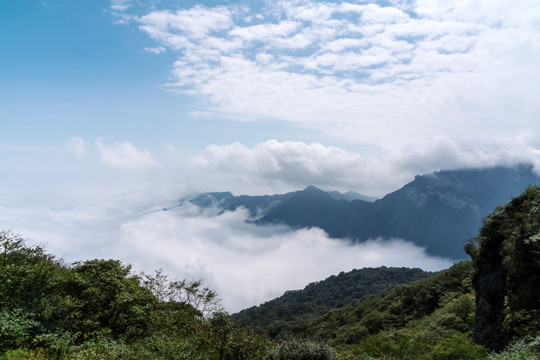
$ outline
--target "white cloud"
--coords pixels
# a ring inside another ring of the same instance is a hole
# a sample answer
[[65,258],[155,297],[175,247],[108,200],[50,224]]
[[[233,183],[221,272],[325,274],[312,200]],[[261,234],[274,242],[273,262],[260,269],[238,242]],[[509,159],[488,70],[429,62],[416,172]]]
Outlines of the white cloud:
[[381,196],[402,186],[413,179],[415,175],[441,170],[502,165],[512,165],[522,162],[532,163],[536,171],[540,174],[540,145],[531,133],[523,133],[514,139],[493,139],[488,142],[479,142],[475,139],[457,140],[443,135],[439,135],[422,143],[411,143],[400,146],[391,147],[381,154],[375,155],[362,155],[350,152],[338,147],[328,147],[318,143],[307,144],[300,142],[279,142],[272,140],[248,147],[240,143],[208,146],[205,151],[195,156],[192,161],[191,168],[195,172],[201,171],[219,174],[218,178],[223,182],[230,183],[229,187],[217,186],[218,189],[231,190],[239,194],[246,193],[261,192],[260,188],[287,190],[303,188],[307,185],[315,185],[327,189],[348,190],[352,189],[368,195]]
[[36,208],[31,211],[27,209],[0,207],[0,218],[11,221],[14,230],[20,233],[32,244],[45,243],[47,249],[69,261],[77,261],[96,258],[113,258],[134,265],[136,271],[152,272],[162,267],[171,278],[203,278],[207,285],[218,291],[224,306],[232,312],[275,298],[287,290],[302,288],[311,282],[321,280],[333,274],[362,267],[391,266],[421,267],[427,270],[438,270],[451,266],[451,260],[427,256],[422,249],[398,239],[384,240],[380,239],[357,245],[351,245],[347,240],[331,239],[321,229],[292,230],[285,226],[260,227],[246,223],[247,213],[241,210],[217,215],[211,212],[203,212],[194,206],[185,206],[174,210],[145,213],[126,210],[138,203],[137,197],[124,196],[116,199],[99,199],[108,207],[106,211],[92,203],[79,204],[75,207],[59,209]]
[[175,12],[166,10],[162,11],[154,11],[138,18],[142,30],[146,32],[155,39],[163,42],[167,45],[176,48],[177,43],[172,39],[185,36],[188,39],[199,40],[204,39],[210,33],[227,29],[232,26],[232,16],[231,11],[224,7],[208,8],[201,6],[197,6],[189,10],[179,10]]
[[[122,225],[124,246],[134,253],[148,255],[146,266],[161,266],[169,273],[179,277],[203,277],[218,291],[227,310],[234,311],[264,302],[280,295],[286,290],[302,288],[310,282],[321,280],[333,274],[362,267],[389,266],[421,267],[431,270],[439,270],[450,266],[452,261],[427,256],[422,249],[404,241],[395,239],[387,241],[380,239],[354,246],[345,240],[331,239],[322,230],[314,228],[294,231],[282,226],[266,228],[244,223],[247,214],[241,211],[214,216],[193,215],[193,209],[180,208],[175,211],[153,213]],[[148,240],[160,238],[159,244]],[[141,256],[136,256],[138,262]]]
[[[420,1],[394,1],[391,7],[373,3],[361,4],[350,2],[278,1],[261,13],[253,13],[250,9],[232,6],[205,7],[201,6],[178,11],[162,10],[151,11],[137,18],[140,28],[161,45],[180,52],[172,70],[174,78],[168,87],[205,101],[201,113],[241,120],[275,120],[288,121],[323,134],[358,143],[381,145],[423,142],[427,138],[443,134],[453,138],[472,136],[488,140],[494,137],[516,137],[523,130],[539,133],[540,124],[537,120],[540,71],[539,3],[532,1],[515,2],[505,1],[452,2]],[[245,18],[257,19],[246,23]]]
[[149,52],[155,54],[159,54],[164,52],[167,50],[163,47],[162,46],[158,47],[146,47],[143,49],[145,52]]
[[[185,192],[231,191],[237,195],[246,194],[251,195],[281,193],[302,189],[311,184],[326,190],[355,191],[373,196],[383,196],[413,180],[415,175],[441,170],[500,165],[512,165],[519,162],[530,162],[540,174],[540,142],[534,132],[523,132],[512,138],[499,137],[481,141],[473,136],[466,139],[457,139],[441,134],[424,140],[388,146],[381,150],[360,148],[360,153],[342,147],[296,141],[282,141],[271,140],[247,146],[239,142],[222,145],[211,145],[202,150],[190,151],[172,146],[148,150],[136,148],[130,141],[108,143],[101,139],[80,158],[75,158],[63,149],[4,149],[6,159],[14,159],[7,163],[12,170],[4,175],[4,199],[11,199],[7,203],[16,203],[14,196],[20,195],[22,203],[32,199],[44,204],[70,193],[69,201],[81,202],[80,197],[110,196],[120,193],[146,193],[150,204],[167,206]],[[37,169],[43,170],[47,176],[34,177],[30,174]],[[26,159],[31,166],[21,167],[16,159]],[[8,194],[9,189],[18,189],[16,193]]]
[[298,142],[285,142],[281,143],[274,140],[257,144],[251,148],[238,143],[223,146],[211,145],[197,159],[201,165],[209,169],[231,173],[236,173],[238,177],[242,177],[249,181],[249,179],[259,179],[263,181],[277,181],[287,183],[299,187],[311,184],[321,186],[335,186],[339,187],[357,185],[362,181],[359,176],[366,167],[372,167],[374,161],[335,147],[327,147],[317,143],[309,144]]
[[132,0],[111,0],[111,7],[110,5],[111,10],[119,12],[123,12],[129,9],[129,8],[133,5],[131,4]]
[[299,23],[292,21],[284,21],[277,24],[261,24],[243,27],[236,27],[231,30],[229,34],[248,42],[255,41],[271,42],[275,39],[289,36],[295,33],[299,25]]
[[78,137],[73,136],[70,140],[64,142],[65,147],[70,151],[74,153],[79,157],[83,156],[87,151],[87,148],[85,143],[84,140],[79,137]]
[[118,141],[109,145],[105,145],[103,138],[98,138],[95,143],[97,149],[99,153],[101,161],[104,165],[115,168],[123,168],[135,170],[142,170],[156,167],[158,164],[152,155],[148,150],[138,150],[134,145],[127,141],[118,143]]

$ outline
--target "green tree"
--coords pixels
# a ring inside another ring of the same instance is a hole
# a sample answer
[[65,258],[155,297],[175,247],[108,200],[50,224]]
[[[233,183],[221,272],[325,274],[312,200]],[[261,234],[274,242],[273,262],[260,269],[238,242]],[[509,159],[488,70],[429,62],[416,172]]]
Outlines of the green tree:
[[73,308],[78,314],[79,321],[73,324],[72,332],[81,332],[85,336],[96,335],[103,332],[116,338],[123,337],[140,337],[145,335],[149,324],[149,314],[155,303],[155,297],[140,285],[139,277],[132,275],[130,266],[126,266],[116,260],[90,260],[75,265],[64,283],[57,284],[61,293],[74,304]]
[[189,305],[198,311],[203,317],[207,317],[215,312],[219,312],[223,310],[220,304],[220,300],[216,291],[204,286],[203,279],[195,280],[181,280],[169,281],[168,276],[163,273],[162,269],[158,269],[153,276],[143,272],[141,275],[142,281],[142,285],[147,289],[155,296],[159,303],[181,303]]

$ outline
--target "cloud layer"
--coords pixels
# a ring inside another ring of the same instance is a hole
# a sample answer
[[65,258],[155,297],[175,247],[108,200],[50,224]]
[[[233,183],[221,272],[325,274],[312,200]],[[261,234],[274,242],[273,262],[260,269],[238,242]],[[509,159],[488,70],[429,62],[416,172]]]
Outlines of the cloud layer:
[[107,144],[99,137],[91,148],[82,138],[74,137],[65,143],[66,149],[76,154],[84,167],[95,167],[93,179],[97,177],[104,179],[113,178],[112,182],[127,192],[145,191],[156,194],[161,192],[160,197],[172,201],[184,192],[231,191],[237,194],[265,194],[297,190],[313,184],[324,189],[345,191],[354,190],[368,195],[382,196],[401,187],[418,175],[440,170],[505,165],[509,166],[524,162],[531,163],[536,171],[540,173],[540,143],[532,134],[523,133],[514,138],[496,138],[480,143],[473,140],[459,140],[441,135],[420,144],[406,143],[376,154],[362,154],[349,151],[339,147],[295,141],[282,142],[271,140],[247,146],[239,142],[223,145],[214,144],[195,152],[187,152],[170,144],[156,151],[142,150],[129,141],[115,142]]
[[95,144],[100,156],[101,162],[106,165],[112,167],[140,170],[154,167],[158,165],[156,161],[148,150],[139,150],[131,143],[126,141],[119,143],[114,143],[107,146],[102,138],[98,138]]
[[172,278],[191,279],[203,278],[206,284],[217,290],[227,310],[233,312],[255,305],[279,296],[287,290],[302,288],[311,282],[321,280],[331,275],[361,267],[392,266],[420,267],[427,270],[439,270],[450,266],[452,261],[427,256],[422,249],[400,239],[379,239],[358,245],[351,245],[345,240],[331,239],[319,228],[292,230],[285,226],[260,227],[246,223],[247,213],[241,210],[220,215],[194,207],[186,206],[170,211],[142,212],[137,213],[125,209],[122,205],[134,205],[117,197],[102,203],[109,211],[85,204],[77,208],[59,209],[19,209],[0,207],[0,217],[8,221],[32,243],[39,243],[45,240],[48,249],[70,261],[98,258],[115,258],[134,265],[137,271],[151,272],[161,268]]
[[101,139],[94,141],[74,137],[63,144],[65,155],[48,168],[49,173],[66,173],[62,184],[44,186],[44,178],[35,179],[39,197],[25,189],[23,199],[1,193],[0,219],[33,243],[45,242],[52,252],[71,261],[93,258],[116,258],[135,265],[138,270],[151,271],[162,268],[173,278],[203,278],[219,292],[227,309],[233,311],[268,300],[289,289],[296,289],[341,271],[368,266],[417,266],[427,269],[440,269],[450,265],[450,261],[426,256],[423,250],[402,239],[379,239],[353,246],[342,240],[331,239],[320,229],[293,230],[283,226],[258,227],[244,222],[248,215],[241,211],[218,215],[215,211],[186,206],[170,211],[159,210],[175,204],[180,197],[194,191],[232,191],[236,194],[265,194],[297,190],[311,184],[327,189],[356,190],[371,195],[382,195],[403,185],[419,173],[466,166],[482,166],[530,161],[539,169],[540,147],[535,137],[524,134],[510,141],[494,140],[481,146],[440,136],[422,147],[406,146],[378,157],[357,154],[337,147],[330,147],[315,143],[266,141],[250,147],[239,143],[212,145],[201,151],[189,153],[168,145],[159,151],[142,150],[129,141],[107,143]]
[[419,141],[440,134],[455,137],[489,138],[495,136],[517,136],[520,131],[538,132],[540,125],[537,121],[540,73],[540,3],[533,1],[482,1],[457,3],[442,1],[392,1],[389,7],[374,2],[319,1],[302,0],[267,3],[261,8],[232,5],[209,7],[200,5],[187,9],[174,10],[164,9],[133,12],[129,19],[160,46],[178,53],[172,72],[173,78],[168,88],[205,100],[198,113],[240,120],[268,119],[286,121],[349,141],[382,145]]
[[239,143],[220,146],[216,145],[208,146],[205,151],[195,157],[194,164],[204,169],[234,176],[240,184],[249,187],[249,183],[285,184],[291,187],[300,188],[310,184],[329,189],[348,190],[352,189],[371,195],[381,196],[404,185],[418,175],[440,170],[501,165],[512,165],[522,162],[532,163],[535,167],[536,171],[540,171],[540,145],[531,135],[523,134],[514,139],[496,139],[480,144],[473,141],[460,141],[444,136],[437,136],[432,140],[420,145],[406,144],[394,148],[376,156],[353,153],[337,147],[328,147],[318,143],[307,144],[300,142],[279,142],[272,140],[249,147]]
[[399,239],[384,240],[380,239],[357,245],[350,245],[347,241],[329,238],[322,230],[315,228],[294,231],[283,226],[259,227],[244,222],[248,215],[242,211],[219,215],[201,214],[197,208],[178,208],[174,211],[153,213],[122,225],[123,244],[135,254],[132,258],[140,263],[142,254],[149,254],[145,260],[145,266],[162,267],[172,274],[185,277],[202,277],[221,293],[224,306],[231,312],[264,302],[280,295],[286,290],[302,288],[310,282],[321,280],[333,274],[362,267],[389,266],[421,267],[432,270],[440,270],[452,264],[449,260],[429,257],[418,247]]

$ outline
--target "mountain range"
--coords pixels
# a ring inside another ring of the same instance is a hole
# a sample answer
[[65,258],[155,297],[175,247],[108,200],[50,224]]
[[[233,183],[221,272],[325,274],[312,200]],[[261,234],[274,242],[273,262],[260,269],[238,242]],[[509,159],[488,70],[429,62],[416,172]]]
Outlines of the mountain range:
[[540,176],[534,173],[532,165],[520,164],[509,167],[502,166],[477,169],[443,170],[429,174],[416,176],[414,180],[401,188],[379,199],[374,199],[352,192],[344,194],[334,191],[327,192],[310,185],[303,190],[284,194],[257,196],[235,196],[229,192],[218,192],[206,193],[180,200],[180,205],[187,202],[203,207],[217,207],[221,212],[232,211],[242,207],[248,211],[253,222],[258,225],[275,224],[285,224],[295,228],[319,227],[335,238],[346,238],[353,242],[360,242],[380,238],[384,239],[401,238],[425,248],[429,254],[455,259],[464,259],[466,255],[463,248],[468,239],[477,235],[485,217],[497,206],[505,203],[517,196],[530,185],[540,185]]

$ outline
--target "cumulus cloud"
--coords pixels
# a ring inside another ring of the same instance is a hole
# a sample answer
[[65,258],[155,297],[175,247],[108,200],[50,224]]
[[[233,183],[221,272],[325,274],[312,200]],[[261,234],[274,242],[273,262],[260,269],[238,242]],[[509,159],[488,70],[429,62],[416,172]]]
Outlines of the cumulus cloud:
[[512,165],[522,162],[532,163],[536,171],[540,173],[540,144],[531,133],[523,133],[514,138],[479,142],[475,139],[458,140],[444,135],[438,135],[421,143],[411,143],[387,148],[383,153],[372,155],[354,153],[338,147],[331,147],[316,143],[266,141],[250,147],[237,143],[225,145],[211,145],[191,159],[192,167],[235,177],[227,182],[237,189],[248,191],[256,184],[279,189],[284,183],[289,189],[300,188],[310,184],[328,189],[348,190],[352,189],[370,195],[381,196],[402,186],[417,175],[442,170],[503,165]]
[[163,47],[162,46],[158,47],[146,47],[145,46],[144,51],[147,52],[155,54],[159,54],[164,52],[167,50]]
[[368,168],[371,172],[376,171],[379,175],[383,168],[376,169],[380,165],[376,159],[368,157],[364,157],[337,147],[328,147],[318,143],[307,144],[302,142],[279,142],[275,140],[270,140],[266,142],[256,144],[252,147],[248,147],[240,143],[234,143],[222,146],[214,145],[208,146],[203,153],[195,157],[194,163],[209,170],[235,174],[247,182],[254,179],[267,182],[282,182],[298,188],[309,184],[326,187],[333,186],[339,188],[364,187],[362,175]]
[[175,11],[164,9],[145,10],[135,18],[139,28],[162,46],[178,52],[178,59],[173,65],[174,81],[168,84],[171,89],[206,100],[204,111],[197,113],[243,120],[269,119],[287,121],[339,138],[376,145],[419,141],[442,133],[454,138],[470,135],[483,139],[518,135],[521,130],[538,133],[540,126],[536,118],[540,66],[537,60],[540,54],[539,4],[533,1],[513,2],[508,1],[461,3],[419,0],[415,1],[392,1],[390,7],[374,2],[276,1],[260,11],[234,5],[210,7],[200,6]]
[[142,16],[137,19],[140,24],[142,30],[146,32],[152,37],[163,42],[166,46],[171,46],[176,49],[182,49],[184,44],[181,36],[175,35],[178,33],[185,33],[187,37],[203,41],[210,33],[223,30],[229,28],[232,23],[231,14],[230,10],[221,6],[213,8],[208,8],[201,6],[196,6],[189,10],[180,10],[174,11],[164,10],[154,11]]
[[95,143],[95,144],[100,156],[101,162],[105,165],[110,167],[123,168],[135,170],[141,170],[156,167],[158,164],[152,155],[148,150],[138,150],[134,145],[127,141],[118,143],[118,141],[109,145],[105,144],[103,138],[98,138]]
[[87,151],[87,148],[85,143],[83,139],[75,136],[70,139],[69,140],[64,142],[65,147],[70,151],[74,153],[79,157],[83,156]]

